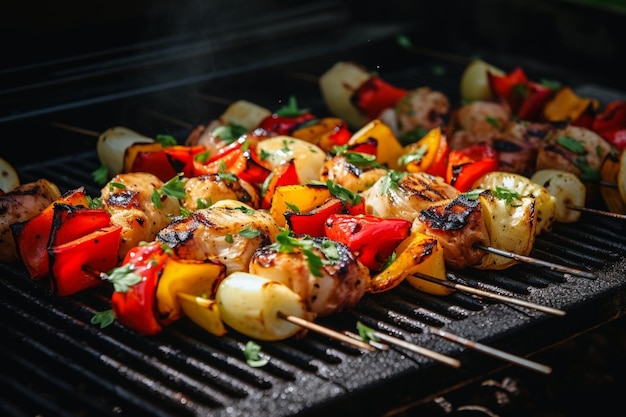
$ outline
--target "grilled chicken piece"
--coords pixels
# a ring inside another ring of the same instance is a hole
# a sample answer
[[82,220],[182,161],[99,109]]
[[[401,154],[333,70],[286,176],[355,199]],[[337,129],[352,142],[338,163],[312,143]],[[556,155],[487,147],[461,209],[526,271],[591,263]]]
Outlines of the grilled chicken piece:
[[381,217],[393,217],[402,218],[412,222],[421,211],[438,202],[454,198],[458,195],[459,191],[439,177],[421,172],[413,173],[402,173],[395,171],[390,171],[367,190],[361,193],[366,205],[366,212]]
[[57,185],[45,179],[37,179],[39,180],[21,185],[11,191],[4,194],[0,195],[0,262],[11,263],[17,262],[19,259],[11,227],[12,224],[25,221],[36,215],[60,197],[61,193]]
[[101,189],[101,197],[103,206],[111,215],[111,223],[122,226],[119,256],[121,260],[130,249],[136,246],[142,241],[151,241],[155,239],[157,233],[164,227],[168,225],[173,217],[180,215],[180,207],[177,199],[164,195],[160,197],[161,203],[161,208],[156,207],[152,201],[154,191],[160,189],[164,184],[160,179],[149,173],[137,172],[139,173],[124,173],[114,176],[109,183]]
[[196,210],[187,217],[177,219],[158,233],[156,239],[169,245],[178,256],[184,259],[194,259],[198,260],[213,259],[225,264],[227,274],[239,271],[247,272],[250,260],[256,248],[272,243],[281,229],[268,212],[254,209],[240,202],[223,200],[208,208]]
[[420,232],[435,238],[439,241],[443,248],[446,266],[452,269],[459,269],[480,264],[485,252],[474,247],[475,242],[485,245],[489,245],[489,235],[483,218],[482,207],[478,199],[468,199],[467,195],[461,194],[456,198],[435,204],[421,211],[414,221],[412,227],[412,232]]
[[445,124],[449,118],[451,110],[450,102],[447,96],[441,92],[433,90],[429,87],[422,87],[409,91],[407,95],[398,102],[394,108],[387,109],[380,114],[379,118],[389,126],[398,137],[418,129],[423,130],[428,130]]
[[[317,276],[312,272],[306,255],[300,247],[294,247],[293,251],[289,252],[280,251],[278,245],[265,246],[258,249],[254,254],[250,262],[250,273],[268,278],[282,283],[301,296],[307,306],[308,311],[319,317],[326,316],[355,306],[365,293],[368,287],[370,275],[368,269],[359,262],[345,245],[325,238],[297,238],[301,240],[306,239],[312,243],[311,250],[314,254],[320,257],[323,263],[321,267],[321,276]],[[337,249],[337,258],[326,256],[327,250],[323,247],[329,243]]]
[[453,114],[451,122],[452,128],[452,132],[448,135],[449,141],[449,145],[451,149],[462,149],[478,143],[486,143],[491,145],[494,139],[498,138],[511,117],[509,109],[505,106],[496,102],[486,101],[475,101],[458,108]]
[[334,183],[339,185],[355,193],[364,191],[371,187],[376,181],[387,173],[386,169],[373,166],[372,164],[365,165],[349,162],[348,157],[344,154],[340,154],[327,159],[322,167],[320,174],[320,180],[324,182],[330,180]]
[[239,178],[234,180],[224,178],[218,174],[211,174],[190,178],[186,181],[184,186],[187,197],[182,202],[183,207],[191,211],[195,211],[199,208],[207,207],[218,201],[225,200],[236,200],[241,202],[254,208],[260,208],[260,197],[256,188],[246,181]]
[[529,177],[535,172],[538,150],[541,143],[550,130],[550,126],[546,124],[519,122],[515,121],[508,121],[505,126],[500,136],[493,138],[492,145],[498,154],[499,166],[499,170],[509,172],[515,173]]
[[[558,169],[576,174],[583,182],[594,182],[599,179],[603,162],[612,149],[611,145],[599,135],[592,130],[582,127],[569,125],[563,128],[551,130],[539,147],[536,166],[536,170],[551,169]],[[597,193],[592,193],[594,199]],[[588,187],[588,199],[590,193]]]

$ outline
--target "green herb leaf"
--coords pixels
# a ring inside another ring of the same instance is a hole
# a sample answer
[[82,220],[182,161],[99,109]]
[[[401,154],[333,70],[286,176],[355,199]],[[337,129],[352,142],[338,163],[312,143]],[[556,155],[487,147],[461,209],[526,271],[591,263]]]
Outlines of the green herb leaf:
[[155,139],[158,142],[164,147],[174,146],[178,144],[176,140],[173,136],[169,135],[162,134],[158,134]]
[[269,360],[261,358],[259,354],[261,350],[261,346],[252,341],[248,341],[245,346],[243,353],[245,358],[248,365],[252,367],[260,367],[265,366]]
[[133,269],[131,265],[126,264],[119,267],[113,268],[107,275],[102,277],[109,281],[113,284],[115,291],[124,293],[128,291],[130,287],[135,285],[142,281],[141,277],[133,272]]
[[521,198],[520,194],[505,187],[500,186],[496,186],[496,187],[493,193],[497,198],[506,200],[506,205],[512,205],[513,200],[520,200]]
[[398,165],[407,165],[413,162],[418,163],[423,159],[427,152],[428,148],[426,145],[423,145],[410,152],[406,153],[402,155],[398,158]]
[[350,205],[355,205],[359,204],[362,200],[361,195],[353,192],[338,184],[336,184],[331,180],[327,180],[326,184],[331,194],[332,195],[337,198],[345,204]]
[[97,197],[86,196],[87,201],[88,203],[88,207],[97,209],[102,208],[102,202],[101,198]]
[[254,238],[258,237],[261,233],[261,231],[255,228],[253,228],[249,225],[248,224],[245,228],[240,231],[239,231],[238,235],[245,238]]
[[241,125],[234,123],[228,123],[230,124],[223,125],[216,128],[211,132],[212,135],[219,138],[223,141],[229,144],[234,142],[244,135],[248,133],[248,129]]
[[90,320],[91,324],[99,325],[101,329],[106,327],[112,324],[115,320],[114,311],[111,309],[102,311],[95,314]]
[[586,154],[586,150],[584,146],[584,142],[571,137],[565,136],[561,136],[556,139],[557,143],[566,149],[578,155],[582,155]]
[[278,109],[274,114],[283,117],[296,117],[308,112],[308,109],[299,109],[296,98],[294,96],[290,96],[286,105]]
[[391,169],[382,179],[380,194],[383,195],[389,191],[398,189],[399,183],[407,175],[407,172],[396,171]]
[[373,341],[377,341],[380,339],[375,335],[376,331],[372,328],[367,326],[360,321],[357,321],[356,326],[358,333],[362,340],[366,342]]
[[97,184],[102,185],[106,184],[106,183],[108,179],[108,171],[107,167],[103,164],[102,165],[91,173],[92,177]]

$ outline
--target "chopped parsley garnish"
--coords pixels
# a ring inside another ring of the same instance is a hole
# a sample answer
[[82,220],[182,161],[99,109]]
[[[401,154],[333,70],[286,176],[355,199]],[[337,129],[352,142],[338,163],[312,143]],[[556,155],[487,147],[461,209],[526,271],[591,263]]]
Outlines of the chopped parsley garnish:
[[125,184],[115,182],[111,182],[110,184],[109,182],[109,190],[112,191],[116,188],[121,189],[125,189],[127,188]]
[[187,196],[184,187],[186,180],[182,175],[183,174],[179,174],[174,177],[168,181],[159,189],[153,189],[151,197],[152,202],[158,209],[162,209],[161,198],[163,195],[173,197],[179,200],[184,200]]
[[357,205],[362,201],[362,197],[357,193],[355,193],[338,184],[335,184],[332,180],[327,180],[326,184],[331,194],[332,195],[340,200],[345,204],[350,205]]
[[308,112],[308,109],[299,109],[296,98],[294,96],[290,96],[286,105],[278,109],[274,114],[283,117],[296,117]]
[[261,346],[252,341],[248,341],[245,346],[243,351],[246,362],[249,366],[254,367],[260,367],[265,366],[269,360],[261,358],[259,354],[261,350]]
[[109,281],[113,284],[115,291],[123,293],[128,292],[129,288],[141,282],[142,278],[137,274],[133,272],[133,267],[127,264],[120,266],[113,269],[107,274],[101,277]]
[[391,169],[383,178],[382,176],[382,181],[380,189],[380,194],[383,195],[389,191],[398,189],[399,183],[407,174],[406,172],[396,171]]
[[98,325],[101,329],[106,327],[112,324],[115,320],[114,311],[111,309],[103,311],[97,313],[91,318],[90,322],[93,324]]
[[410,152],[404,154],[398,158],[398,165],[407,165],[411,163],[419,163],[423,159],[427,152],[428,148],[426,145],[423,145]]
[[270,248],[283,253],[293,253],[298,249],[302,251],[307,260],[310,271],[315,276],[319,277],[323,275],[321,271],[323,264],[322,260],[318,255],[313,252],[314,242],[312,238],[306,237],[297,238],[290,235],[289,229],[283,229],[276,237],[276,241],[270,245]]
[[214,129],[211,133],[214,136],[229,144],[234,142],[247,133],[248,133],[248,129],[241,125],[234,123],[230,123],[225,125],[220,126]]
[[357,321],[356,326],[358,333],[362,340],[366,342],[373,341],[378,341],[379,339],[376,335],[376,331],[372,328],[367,326],[360,321]]
[[106,183],[108,179],[108,169],[103,163],[102,165],[91,173],[92,177],[97,184],[102,185],[106,184]]
[[261,231],[252,227],[248,225],[238,233],[239,236],[247,238],[254,238],[258,237],[261,233]]
[[513,205],[513,200],[517,200],[521,199],[520,194],[516,192],[505,187],[500,186],[496,186],[496,187],[493,193],[497,198],[505,200],[507,205]]
[[163,147],[167,147],[177,145],[177,143],[176,139],[172,136],[170,135],[160,134],[155,137],[157,142],[161,144]]
[[586,154],[586,150],[584,146],[583,141],[567,136],[561,136],[556,139],[557,143],[566,149],[578,155],[582,155]]

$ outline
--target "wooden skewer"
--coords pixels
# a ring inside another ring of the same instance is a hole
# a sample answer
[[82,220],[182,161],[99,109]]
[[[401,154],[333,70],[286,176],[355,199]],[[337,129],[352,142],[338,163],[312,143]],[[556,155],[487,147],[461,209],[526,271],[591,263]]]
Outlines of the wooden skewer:
[[[503,302],[517,305],[528,308],[533,309],[557,316],[564,316],[566,313],[562,310],[557,309],[542,305],[537,304],[513,297],[506,296],[492,292],[487,291],[464,285],[454,282],[442,280],[431,276],[420,273],[414,273],[413,276],[423,280],[441,285],[456,290],[496,300]],[[453,276],[452,274],[448,274],[448,276]]]
[[475,341],[459,336],[437,327],[428,326],[427,331],[431,333],[463,346],[486,354],[496,358],[501,359],[541,373],[548,374],[552,371],[551,367],[526,359]]
[[488,252],[512,259],[516,260],[516,261],[549,268],[549,269],[567,274],[574,275],[590,279],[597,279],[597,275],[593,273],[573,268],[527,256],[516,254],[512,252],[499,249],[493,247],[475,243],[474,247],[484,250]]
[[299,326],[316,332],[335,339],[369,351],[374,351],[375,347],[360,340],[355,339],[344,334],[296,316],[288,315],[278,312],[278,317]]
[[568,205],[567,208],[583,212],[587,212],[600,215],[611,217],[616,219],[625,220],[626,220],[626,215],[622,214],[615,213],[603,210],[594,209],[585,207],[572,205]]
[[87,136],[98,137],[100,136],[100,133],[92,130],[80,128],[75,126],[70,125],[58,122],[53,122],[51,126],[55,127],[85,135]]

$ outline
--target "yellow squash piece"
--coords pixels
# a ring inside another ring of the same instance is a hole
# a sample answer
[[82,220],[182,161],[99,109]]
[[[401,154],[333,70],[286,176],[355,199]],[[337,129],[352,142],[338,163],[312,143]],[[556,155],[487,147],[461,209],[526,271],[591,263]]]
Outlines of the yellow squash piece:
[[296,212],[305,213],[318,206],[331,197],[331,193],[325,184],[299,184],[295,185],[278,186],[273,194],[270,209],[270,213],[280,227],[286,227],[285,212]]
[[586,188],[578,176],[570,172],[554,169],[544,169],[534,173],[530,180],[544,187],[555,199],[556,210],[554,219],[558,222],[567,223],[577,222],[581,216],[581,211],[570,209],[569,206],[573,206],[584,207],[586,198]]
[[178,300],[184,313],[191,321],[208,332],[217,336],[222,336],[227,333],[227,329],[222,321],[218,305],[216,300],[190,294],[182,293],[178,293]]
[[570,87],[564,86],[555,95],[552,100],[549,101],[544,108],[544,117],[551,122],[571,122],[577,119],[589,108],[596,111],[600,105],[597,99],[586,98],[578,96]]
[[447,295],[452,292],[449,288],[412,277],[412,274],[419,273],[445,280],[446,276],[445,262],[441,245],[436,239],[421,233],[415,232],[405,239],[396,249],[396,259],[385,269],[371,278],[368,292],[378,293],[390,290],[400,284],[404,279],[408,279],[410,284],[419,289],[428,293],[438,295]]
[[377,151],[376,160],[390,169],[397,170],[399,169],[398,159],[404,152],[403,146],[400,143],[390,127],[377,118],[368,123],[352,135],[348,142],[348,146],[366,142],[373,137],[377,142]]

